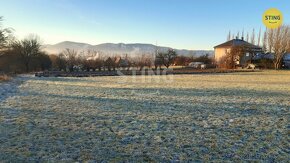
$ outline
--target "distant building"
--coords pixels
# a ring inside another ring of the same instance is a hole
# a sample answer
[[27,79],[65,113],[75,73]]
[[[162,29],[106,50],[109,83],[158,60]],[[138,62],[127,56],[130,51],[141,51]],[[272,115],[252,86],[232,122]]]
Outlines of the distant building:
[[[205,65],[203,62],[192,62],[188,64],[188,66],[193,68],[198,69],[202,67],[202,65]],[[203,67],[204,67],[205,66],[203,66]]]
[[262,48],[258,46],[252,44],[245,41],[244,40],[243,38],[241,39],[236,38],[221,44],[214,47],[214,56],[215,60],[218,65],[221,64],[222,58],[224,57],[231,52],[231,49],[236,46],[241,46],[245,48],[245,54],[240,58],[235,58],[235,61],[236,65],[244,65],[248,63],[257,53],[261,53],[262,52]]
[[119,58],[116,58],[115,63],[117,66],[118,67],[128,67],[129,66],[129,62],[126,56],[126,58],[125,59],[120,58],[122,57],[117,57]]

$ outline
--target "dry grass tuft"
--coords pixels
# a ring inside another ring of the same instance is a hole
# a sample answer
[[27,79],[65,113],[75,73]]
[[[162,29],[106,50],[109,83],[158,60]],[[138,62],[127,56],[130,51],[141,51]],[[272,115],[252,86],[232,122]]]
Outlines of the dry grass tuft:
[[11,80],[11,77],[7,75],[3,74],[5,75],[0,75],[0,82],[7,81]]

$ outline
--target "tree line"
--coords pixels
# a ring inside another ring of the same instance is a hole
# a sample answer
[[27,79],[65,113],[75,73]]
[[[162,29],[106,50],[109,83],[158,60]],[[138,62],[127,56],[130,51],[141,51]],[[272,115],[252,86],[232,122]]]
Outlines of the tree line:
[[0,71],[9,72],[20,73],[32,71],[36,71],[48,69],[51,65],[51,61],[48,56],[45,52],[41,51],[41,47],[40,40],[36,35],[31,35],[26,38],[22,40],[18,40],[14,37],[12,28],[6,28],[2,27],[3,17],[0,17]]
[[136,67],[141,70],[145,67],[151,68],[152,67],[158,68],[156,67],[166,66],[167,68],[172,64],[177,56],[176,52],[170,48],[167,52],[159,53],[154,56],[148,54],[144,54],[136,57],[128,57],[122,58],[118,56],[114,56],[106,57],[99,56],[96,58],[90,59],[84,56],[95,56],[98,52],[93,50],[89,50],[85,52],[80,53],[72,49],[67,49],[59,54],[55,55],[49,55],[40,49],[42,46],[39,37],[35,35],[31,35],[21,40],[16,39],[13,35],[13,29],[9,28],[3,28],[2,25],[3,17],[0,17],[0,72],[9,72],[20,73],[36,71],[52,70],[73,71],[76,69],[86,70],[88,71],[93,70],[93,71],[97,70],[101,71],[106,70],[110,71],[119,68],[127,69],[128,70],[132,67]]
[[179,56],[174,49],[169,49],[165,52],[158,52],[157,49],[155,54],[144,54],[133,57],[126,55],[122,57],[116,55],[114,56],[103,56],[98,53],[98,51],[90,50],[79,52],[72,49],[66,49],[59,54],[49,55],[45,52],[41,50],[42,45],[39,37],[35,35],[31,35],[21,40],[16,39],[13,35],[13,29],[9,28],[3,28],[2,25],[3,18],[0,16],[0,72],[5,72],[22,73],[40,71],[48,70],[63,71],[113,71],[117,69],[129,70],[136,67],[139,71],[145,68],[151,69],[164,68],[168,68],[172,65],[186,66],[191,62],[203,62],[207,64],[211,63],[212,61],[208,54],[197,58],[192,56],[191,57]]

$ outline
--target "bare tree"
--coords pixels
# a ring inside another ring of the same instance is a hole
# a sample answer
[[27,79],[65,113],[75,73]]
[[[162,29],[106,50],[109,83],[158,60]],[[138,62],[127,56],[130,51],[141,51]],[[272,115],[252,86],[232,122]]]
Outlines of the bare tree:
[[272,30],[267,30],[267,38],[268,52],[272,52],[273,51],[274,39],[274,31]]
[[83,55],[82,64],[87,71],[90,71],[92,69],[94,72],[97,69],[101,70],[101,67],[99,63],[100,59],[100,55],[99,55],[98,51],[94,50],[89,50],[91,49],[87,50],[86,55]]
[[188,62],[187,62],[189,58],[190,57],[183,56],[179,56],[175,58],[174,63],[175,65],[184,66],[188,65]]
[[50,59],[52,63],[52,68],[56,70],[65,70],[66,66],[66,60],[65,56],[61,53],[57,55],[49,55]]
[[261,33],[261,29],[260,27],[258,35],[257,46],[260,46]]
[[104,65],[108,70],[109,71],[113,70],[111,69],[114,68],[114,61],[110,56],[109,58],[105,60]]
[[255,46],[255,29],[253,29],[251,39],[251,44],[254,44]]
[[105,60],[104,62],[105,59],[104,56],[100,53],[99,52],[98,57],[96,61],[96,65],[99,71],[102,71],[102,68],[105,69],[104,66],[105,62],[104,64]]
[[267,50],[267,31],[264,32],[263,41],[263,47],[262,48],[265,53]]
[[32,58],[40,54],[41,52],[40,48],[41,46],[40,42],[38,37],[36,36],[31,35],[31,36],[23,40],[19,41],[14,41],[11,46],[12,50],[17,54],[19,54],[27,72],[29,71],[29,65],[31,61]]
[[244,29],[243,27],[242,34],[242,38],[244,38]]
[[231,32],[230,30],[227,37],[227,41],[230,41],[231,39]]
[[68,68],[69,68],[69,71],[73,71],[73,67],[77,64],[77,61],[78,57],[77,59],[78,52],[74,50],[68,49],[67,49],[63,51],[62,54],[66,59]]
[[100,71],[102,71],[102,67],[104,66],[104,61],[100,58],[99,58],[95,60],[95,64],[96,68]]
[[161,60],[163,64],[166,68],[170,68],[169,67],[174,61],[177,56],[177,52],[176,54],[175,50],[171,49],[169,49],[168,52],[164,53],[159,53],[157,57],[155,57],[161,59]]
[[163,64],[163,59],[161,55],[157,55],[155,58],[154,62],[155,70],[157,70],[158,66],[160,70],[161,68],[161,67]]
[[280,69],[283,61],[284,56],[289,52],[290,52],[290,26],[288,26],[284,25],[280,27],[275,29],[268,29],[266,33],[268,42],[267,43],[268,49],[267,47],[268,52],[273,53],[274,53],[274,65],[275,69]]
[[13,38],[12,31],[14,31],[10,28],[3,28],[2,30],[2,24],[1,22],[3,21],[3,17],[1,15],[0,17],[0,54],[1,56],[1,52],[7,48],[9,43],[9,42],[13,41],[14,37]]
[[135,59],[136,66],[139,67],[140,72],[144,67],[148,67],[151,68],[153,59],[150,55],[142,54],[142,55],[136,58]]

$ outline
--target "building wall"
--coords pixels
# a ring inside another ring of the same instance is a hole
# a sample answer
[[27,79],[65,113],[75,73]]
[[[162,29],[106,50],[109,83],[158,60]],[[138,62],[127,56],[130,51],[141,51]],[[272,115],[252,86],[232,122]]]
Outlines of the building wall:
[[[228,53],[230,53],[231,49],[232,48],[215,48],[215,52],[214,54],[215,60],[217,64],[220,64],[220,62],[222,58],[223,57]],[[253,55],[254,54],[246,53],[240,58],[237,58],[238,61],[234,63],[237,65],[243,65],[243,66],[247,64],[251,59]]]
[[226,55],[227,51],[229,53],[230,52],[230,48],[215,48],[214,53],[214,55],[216,63],[220,64],[219,63],[222,57]]

